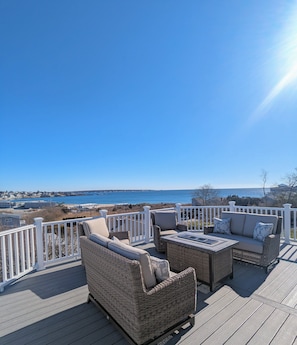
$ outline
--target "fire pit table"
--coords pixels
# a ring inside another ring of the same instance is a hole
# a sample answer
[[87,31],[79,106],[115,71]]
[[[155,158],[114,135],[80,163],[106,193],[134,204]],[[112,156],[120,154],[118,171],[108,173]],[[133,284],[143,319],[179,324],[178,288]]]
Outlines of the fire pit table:
[[200,232],[194,231],[187,231],[176,234],[162,237],[162,240],[166,241],[167,251],[167,258],[170,263],[170,266],[172,270],[179,272],[188,267],[193,267],[196,272],[197,280],[210,286],[210,290],[213,291],[216,283],[228,276],[233,279],[233,263],[232,248],[239,242],[233,240],[212,236],[205,235]]

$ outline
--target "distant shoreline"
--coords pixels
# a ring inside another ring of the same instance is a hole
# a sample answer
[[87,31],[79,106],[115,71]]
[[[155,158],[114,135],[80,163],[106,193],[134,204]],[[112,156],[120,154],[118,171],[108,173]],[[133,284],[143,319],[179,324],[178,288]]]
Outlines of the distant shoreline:
[[[3,196],[8,194],[13,195],[18,195],[18,199],[22,197],[20,196],[24,196],[24,198],[37,197],[39,198],[46,197],[73,196],[98,193],[100,194],[111,193],[116,193],[121,192],[121,193],[144,192],[169,192],[174,191],[178,192],[187,191],[195,191],[200,189],[196,188],[194,189],[117,189],[95,190],[88,190],[66,191],[33,191],[35,192],[27,191],[18,191],[0,192],[0,200],[5,199]],[[245,187],[241,188],[211,188],[216,191],[233,190],[247,190],[245,191],[254,190],[261,190],[264,188],[258,187]],[[264,189],[268,190],[267,191],[276,187],[268,187]]]
[[[190,204],[191,203],[197,189],[187,190],[118,190],[92,191],[84,192],[80,191],[62,194],[49,194],[42,192],[35,194],[34,193],[24,194],[20,193],[2,196],[2,203],[6,203],[43,202],[61,204],[73,204],[77,205],[90,204],[110,204],[114,205],[129,204],[133,205],[140,204],[149,204],[172,203]],[[241,197],[263,197],[263,192],[262,188],[237,188],[235,189],[217,189],[218,197],[222,198],[234,195]]]

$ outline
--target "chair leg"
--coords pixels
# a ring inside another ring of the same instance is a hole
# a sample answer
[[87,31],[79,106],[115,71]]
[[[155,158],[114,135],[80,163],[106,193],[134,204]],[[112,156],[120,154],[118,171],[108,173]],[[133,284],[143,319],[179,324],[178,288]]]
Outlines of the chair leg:
[[267,275],[279,262],[281,260],[278,258],[275,259],[275,260],[271,262],[268,266],[265,267],[265,271]]

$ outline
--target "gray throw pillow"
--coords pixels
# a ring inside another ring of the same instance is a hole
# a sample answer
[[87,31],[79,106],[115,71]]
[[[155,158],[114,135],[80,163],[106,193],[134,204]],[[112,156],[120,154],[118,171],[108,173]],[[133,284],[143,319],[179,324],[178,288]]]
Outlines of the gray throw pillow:
[[272,223],[266,223],[258,222],[255,227],[254,229],[253,238],[255,239],[263,242],[267,236],[271,234],[274,226]]
[[231,219],[230,218],[222,219],[214,217],[214,233],[218,233],[231,235],[230,225],[231,221]]

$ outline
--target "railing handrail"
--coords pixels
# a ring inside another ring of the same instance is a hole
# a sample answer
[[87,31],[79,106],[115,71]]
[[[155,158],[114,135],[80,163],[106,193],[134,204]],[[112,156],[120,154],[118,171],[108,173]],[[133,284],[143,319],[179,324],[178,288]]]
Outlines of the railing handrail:
[[128,216],[140,214],[144,214],[144,211],[137,211],[133,212],[121,213],[111,214],[107,214],[107,218],[115,217]]
[[61,224],[77,222],[80,222],[92,219],[95,217],[84,217],[82,218],[76,218],[54,221],[43,222],[42,224],[44,225]]
[[[256,209],[270,211],[272,210],[277,211],[282,211],[285,209],[282,207],[276,207],[260,206],[245,206],[235,205],[235,209],[253,209],[258,210]],[[293,211],[293,208],[292,209]]]
[[0,237],[3,237],[9,234],[12,234],[26,230],[29,230],[35,227],[35,225],[33,224],[29,224],[31,225],[27,225],[20,227],[11,229],[0,231]]

